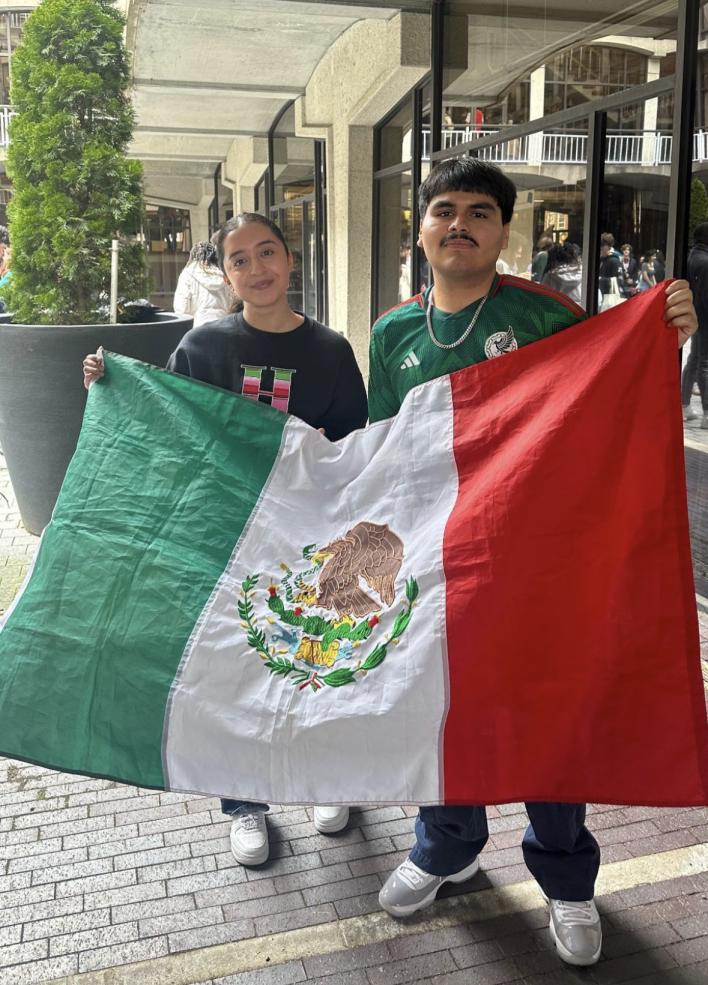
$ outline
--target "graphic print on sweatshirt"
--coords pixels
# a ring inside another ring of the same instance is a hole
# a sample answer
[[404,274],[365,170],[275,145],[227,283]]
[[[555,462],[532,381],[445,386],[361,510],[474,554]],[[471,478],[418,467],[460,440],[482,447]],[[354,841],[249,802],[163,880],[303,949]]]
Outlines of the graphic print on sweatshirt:
[[[292,389],[292,378],[297,370],[274,367],[258,366],[243,364],[240,366],[244,371],[242,390],[242,395],[254,400],[269,403],[274,408],[287,413]],[[272,375],[272,381],[268,390],[267,385]],[[267,374],[268,379],[264,382],[263,375]]]

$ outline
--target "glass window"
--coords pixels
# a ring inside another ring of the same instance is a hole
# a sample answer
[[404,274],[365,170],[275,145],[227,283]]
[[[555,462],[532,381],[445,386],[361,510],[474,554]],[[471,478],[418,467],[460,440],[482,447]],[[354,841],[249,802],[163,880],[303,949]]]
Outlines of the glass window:
[[[581,105],[586,102],[647,82],[647,57],[639,53],[611,47],[584,45],[560,53],[545,64],[544,112],[548,114]],[[633,107],[620,111],[610,111],[608,115],[608,126],[618,129],[641,129],[641,113]]]
[[[296,310],[322,321],[326,316],[326,249],[324,233],[325,189],[324,145],[320,142],[320,153],[316,150],[318,143],[310,138],[298,137],[295,133],[294,104],[289,104],[272,133],[269,165],[273,191],[273,200],[270,204],[270,214],[282,230],[293,258],[293,268],[287,302]],[[256,203],[259,211],[265,211],[267,185],[262,181],[256,188]],[[321,222],[317,222],[317,209],[319,209]]]
[[[708,597],[708,455],[708,431],[700,426],[708,409],[708,399],[701,396],[700,389],[705,395],[706,353],[700,351],[698,342],[695,338],[683,348],[682,399],[684,410],[684,426],[687,493],[691,534],[691,549],[696,593],[704,598]],[[689,235],[692,240],[695,227],[708,220],[708,159],[705,136],[708,89],[708,66],[703,48],[708,32],[708,5],[704,1],[701,12],[698,59],[698,96],[695,109],[694,166],[691,194]],[[705,305],[705,294],[701,295],[701,286],[692,280],[691,250],[689,249],[689,278],[695,293]],[[708,655],[706,644],[701,643],[704,673],[708,681]],[[699,316],[701,333],[707,328]]]
[[412,281],[412,182],[410,170],[399,174],[379,179],[376,184],[378,225],[376,239],[377,295],[374,301],[375,317],[411,296],[414,292]]
[[375,170],[383,169],[406,162],[411,160],[413,151],[412,144],[413,122],[413,100],[408,98],[400,109],[378,129],[379,148],[378,159],[375,163]]
[[[582,26],[583,41],[579,45],[577,26],[548,5],[524,18],[517,9],[498,3],[494,12],[480,10],[476,0],[448,0],[444,22],[443,87],[442,99],[443,125],[441,140],[442,152],[479,135],[487,135],[514,124],[525,123],[556,112],[583,106],[589,101],[628,89],[659,76],[658,63],[674,51],[678,3],[656,4],[655,0],[638,0],[630,6],[602,2],[595,16],[589,10]],[[610,112],[608,126],[617,131],[639,130],[642,125],[641,107],[635,102],[630,110]]]
[[188,261],[189,255],[192,245],[191,236],[190,215],[188,211],[177,208],[147,204],[145,208],[144,230],[152,288],[150,301],[170,311],[179,274]]
[[294,104],[291,104],[279,122],[273,137],[272,160],[274,187],[274,205],[291,201],[312,194],[314,190],[314,144],[311,138],[295,137]]
[[[621,300],[625,300],[638,291],[647,289],[666,278],[665,261],[668,232],[669,177],[671,156],[671,138],[657,130],[657,99],[623,107],[623,114],[638,116],[641,121],[639,131],[634,133],[608,132],[605,155],[605,171],[600,214],[601,242],[598,246],[600,257],[598,288],[608,304],[606,296],[618,290]],[[667,111],[672,112],[673,96],[664,97]]]

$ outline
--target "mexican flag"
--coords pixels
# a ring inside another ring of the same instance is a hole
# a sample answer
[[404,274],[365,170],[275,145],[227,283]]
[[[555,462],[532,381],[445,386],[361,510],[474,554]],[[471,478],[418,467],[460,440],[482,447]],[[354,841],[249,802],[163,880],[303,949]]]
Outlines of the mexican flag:
[[150,787],[283,803],[491,803],[526,800],[682,805],[708,803],[708,738],[687,525],[675,332],[662,322],[664,293],[658,290],[536,344],[412,390],[398,415],[334,443],[293,417],[251,400],[108,353],[105,380],[91,388],[81,438],[31,573],[0,633],[0,750],[5,756]]

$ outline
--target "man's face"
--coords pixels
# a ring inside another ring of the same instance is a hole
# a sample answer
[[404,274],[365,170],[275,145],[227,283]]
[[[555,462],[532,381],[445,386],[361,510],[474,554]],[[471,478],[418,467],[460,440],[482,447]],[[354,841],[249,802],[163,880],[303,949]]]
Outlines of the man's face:
[[422,247],[436,277],[442,276],[452,279],[464,279],[471,276],[494,273],[500,252],[508,246],[509,224],[503,224],[500,207],[489,195],[479,192],[449,191],[440,194],[432,199],[421,222],[418,244]]

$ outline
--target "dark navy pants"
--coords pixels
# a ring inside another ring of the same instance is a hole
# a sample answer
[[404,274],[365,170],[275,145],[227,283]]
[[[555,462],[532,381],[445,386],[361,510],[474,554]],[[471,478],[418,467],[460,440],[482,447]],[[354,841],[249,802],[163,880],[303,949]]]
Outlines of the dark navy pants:
[[221,805],[222,813],[231,816],[235,816],[242,813],[252,813],[257,811],[266,812],[269,810],[269,805],[261,803],[235,800],[231,799],[221,799]]
[[[548,898],[576,901],[592,899],[600,861],[600,847],[585,825],[586,805],[547,803],[526,803],[530,823],[523,838],[522,847],[524,861]],[[416,843],[410,855],[411,860],[426,872],[440,876],[450,875],[468,866],[482,850],[489,836],[485,807],[422,807],[416,822]]]

